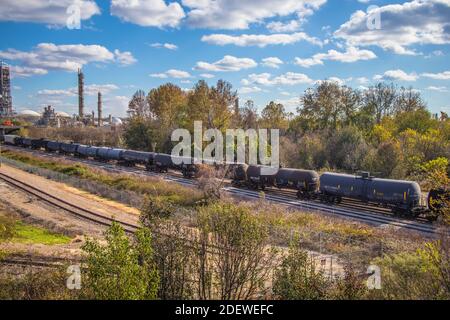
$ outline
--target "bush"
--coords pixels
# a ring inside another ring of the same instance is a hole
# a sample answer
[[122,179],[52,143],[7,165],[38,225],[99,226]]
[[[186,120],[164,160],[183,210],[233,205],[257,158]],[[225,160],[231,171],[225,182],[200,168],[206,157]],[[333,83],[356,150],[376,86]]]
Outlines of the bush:
[[76,299],[77,297],[76,292],[72,292],[67,289],[66,284],[67,275],[64,268],[56,269],[57,270],[48,269],[31,272],[31,271],[20,277],[2,276],[0,278],[0,300],[5,300],[9,299],[14,300],[48,300],[71,299]]
[[450,299],[450,256],[448,232],[447,230],[440,240],[426,244],[424,247],[413,253],[404,253],[394,254],[375,260],[374,264],[379,265],[382,270],[382,291],[374,293],[376,298],[394,300],[398,299],[402,300],[407,299],[419,300],[442,299],[446,300]]
[[200,244],[204,251],[207,247],[214,250],[214,254],[210,254],[210,261],[204,258],[205,265],[200,269],[210,271],[201,278],[207,278],[211,277],[214,290],[218,292],[218,298],[224,300],[232,300],[251,299],[264,293],[270,270],[276,260],[276,251],[268,246],[268,229],[245,208],[229,203],[216,203],[199,209],[198,220],[198,226],[200,230]]
[[105,235],[107,244],[103,245],[96,241],[90,239],[84,244],[82,248],[86,254],[86,265],[83,274],[84,276],[83,283],[86,287],[85,294],[87,298],[107,300],[140,299],[155,299],[157,296],[157,291],[159,280],[157,271],[154,265],[151,235],[150,231],[144,228],[138,232],[134,243],[130,242],[123,229],[119,224],[113,223],[111,227],[106,231]]
[[276,297],[283,300],[319,300],[327,298],[327,292],[330,288],[330,284],[325,277],[322,271],[317,269],[316,262],[306,251],[301,249],[297,244],[292,243],[289,249],[289,253],[283,260],[280,267],[275,273],[275,277],[273,287],[273,291]]

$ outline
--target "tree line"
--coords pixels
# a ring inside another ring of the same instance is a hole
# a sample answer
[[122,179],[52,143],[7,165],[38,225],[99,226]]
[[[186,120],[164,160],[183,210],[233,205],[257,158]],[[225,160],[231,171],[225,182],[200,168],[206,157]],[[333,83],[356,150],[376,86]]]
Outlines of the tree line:
[[399,87],[393,84],[379,83],[364,90],[356,89],[333,82],[323,80],[299,96],[296,113],[288,112],[282,104],[271,101],[259,113],[252,100],[239,104],[238,94],[227,81],[219,80],[215,86],[210,86],[202,79],[188,92],[171,83],[164,84],[145,93],[141,89],[134,94],[129,104],[129,119],[124,131],[124,143],[130,148],[151,151],[170,153],[174,144],[171,140],[171,132],[178,127],[193,130],[193,121],[202,121],[206,129],[212,128],[222,130],[238,128],[246,129],[253,128],[281,129],[281,155],[282,166],[318,170],[332,170],[354,173],[361,170],[370,171],[379,177],[418,180],[427,186],[443,182],[427,181],[438,172],[448,172],[450,152],[450,120],[447,114],[434,115],[429,112],[420,92],[412,88]]

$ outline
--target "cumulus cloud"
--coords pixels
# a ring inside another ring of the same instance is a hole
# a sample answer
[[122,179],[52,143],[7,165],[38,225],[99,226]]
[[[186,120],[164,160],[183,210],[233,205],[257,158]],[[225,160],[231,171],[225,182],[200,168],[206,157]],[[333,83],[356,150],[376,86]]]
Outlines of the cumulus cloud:
[[84,65],[93,62],[112,62],[116,61],[122,65],[128,65],[137,62],[130,52],[121,52],[117,50],[113,53],[103,46],[97,45],[69,44],[71,45],[56,45],[52,43],[40,43],[32,50],[27,52],[14,49],[8,49],[0,52],[0,58],[7,60],[20,62],[21,66],[15,66],[12,70],[16,75],[23,76],[27,76],[45,74],[50,70],[76,71]]
[[[375,45],[398,54],[417,54],[408,46],[420,44],[433,44],[437,45],[450,43],[450,2],[447,0],[416,0],[400,4],[391,4],[374,9],[367,13],[363,11],[357,11],[351,16],[350,20],[344,23],[335,33],[335,37],[346,40],[350,45],[367,46]],[[381,29],[368,29],[367,24],[375,15],[379,15],[381,20]]]
[[253,59],[247,58],[238,58],[227,54],[224,58],[213,63],[203,62],[204,61],[197,62],[195,69],[198,70],[208,71],[215,72],[238,71],[243,69],[247,69],[252,68],[257,66],[257,63]]
[[277,57],[269,57],[262,59],[262,65],[267,67],[274,68],[279,68],[280,65],[283,64],[283,61]]
[[225,34],[216,34],[206,35],[201,38],[202,41],[208,43],[222,46],[227,45],[234,45],[243,47],[252,46],[265,47],[269,45],[286,45],[296,43],[302,41],[306,41],[313,44],[318,45],[322,44],[320,40],[316,38],[308,36],[305,32],[298,32],[297,33],[287,34],[282,34],[284,33],[265,35],[267,34],[244,34],[236,36],[229,35]]
[[447,87],[443,86],[430,86],[425,89],[431,91],[444,92],[448,92],[448,91]]
[[277,33],[291,32],[298,31],[301,27],[302,23],[298,20],[292,20],[290,21],[285,23],[277,21],[271,22],[266,25],[266,27],[270,32]]
[[183,0],[182,4],[191,9],[187,15],[187,22],[190,26],[202,28],[223,29],[248,29],[250,24],[261,22],[268,18],[286,16],[295,13],[300,16],[308,15],[312,12],[320,8],[327,0],[267,0],[263,1],[257,0],[248,0],[244,1],[240,0]]
[[239,89],[239,91],[240,94],[245,94],[254,93],[262,91],[262,89],[256,86],[246,87],[245,86]]
[[156,48],[163,48],[171,50],[177,50],[178,48],[178,46],[174,44],[170,43],[153,43],[149,46]]
[[[91,84],[84,87],[85,94],[89,96],[97,96],[98,92],[102,92],[102,94],[107,94],[115,90],[119,89],[119,87],[113,84]],[[47,89],[39,90],[38,93],[39,96],[64,96],[69,97],[78,95],[78,87],[72,87],[67,89]]]
[[176,78],[180,79],[187,78],[191,77],[191,76],[188,72],[180,70],[174,69],[170,69],[165,72],[161,73],[155,73],[150,75],[151,77],[158,78]]
[[132,23],[146,27],[157,27],[161,28],[166,27],[177,27],[185,16],[184,10],[178,2],[169,2],[168,4],[163,0],[147,0],[143,1],[137,0],[112,0],[110,9],[111,15],[116,16],[123,21]]
[[347,63],[352,63],[361,60],[370,60],[378,57],[372,51],[366,50],[362,50],[355,47],[348,47],[345,52],[341,52],[334,50],[330,50],[326,53],[322,53],[316,54],[310,58],[303,59],[296,57],[295,60],[295,64],[304,67],[308,68],[315,65],[324,65],[323,61],[326,60],[337,61]]
[[40,68],[25,67],[19,66],[10,66],[11,78],[18,77],[28,77],[36,75],[44,75],[48,73],[48,71],[44,69]]
[[409,74],[403,71],[403,70],[398,69],[396,70],[391,70],[387,71],[382,75],[376,75],[374,76],[374,80],[380,81],[408,81],[408,82],[412,81],[416,81],[419,77],[417,74],[413,73]]
[[422,76],[425,77],[437,80],[450,80],[450,71],[443,71],[445,72],[437,73],[423,73]]
[[137,62],[137,61],[134,57],[131,52],[128,51],[122,52],[116,49],[114,52],[117,62],[121,65],[126,66],[131,65]]
[[306,84],[310,84],[315,82],[306,75],[301,73],[287,72],[287,73],[274,77],[269,73],[251,74],[245,79],[241,81],[243,85],[248,86],[251,84],[262,85],[266,86],[279,85],[289,85]]
[[80,9],[80,16],[81,20],[87,20],[95,15],[100,14],[100,10],[95,1],[87,0],[60,0],[56,1],[40,0],[2,0],[0,3],[0,21],[10,21],[27,22],[42,23],[61,26],[66,25],[71,13],[67,13],[67,9],[72,5],[77,5]]

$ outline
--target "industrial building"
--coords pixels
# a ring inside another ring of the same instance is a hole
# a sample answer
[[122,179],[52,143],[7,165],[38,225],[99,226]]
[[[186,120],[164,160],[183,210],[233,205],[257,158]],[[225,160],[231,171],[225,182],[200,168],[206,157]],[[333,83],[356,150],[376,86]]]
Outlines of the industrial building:
[[0,61],[0,117],[8,117],[13,115],[12,103],[11,90],[10,73],[10,69],[8,65]]

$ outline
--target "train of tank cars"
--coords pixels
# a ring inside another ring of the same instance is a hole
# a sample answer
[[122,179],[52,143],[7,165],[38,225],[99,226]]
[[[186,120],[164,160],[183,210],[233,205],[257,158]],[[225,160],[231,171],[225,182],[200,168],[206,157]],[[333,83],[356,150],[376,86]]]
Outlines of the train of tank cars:
[[[421,205],[421,189],[417,182],[410,181],[383,179],[371,177],[369,173],[363,172],[359,175],[354,175],[334,173],[324,173],[320,175],[315,171],[286,168],[280,168],[275,175],[264,175],[261,165],[231,164],[226,166],[228,174],[235,186],[263,190],[267,187],[295,190],[299,199],[318,200],[329,203],[340,203],[345,198],[356,200],[373,205],[392,209],[393,214],[412,217],[423,216],[431,220],[436,216],[436,211],[440,210],[442,201],[436,201],[444,196],[448,198],[448,191],[442,189],[432,190],[428,196],[427,205]],[[4,135],[4,144],[39,150],[75,156],[82,158],[91,158],[103,162],[115,161],[119,164],[126,166],[143,165],[148,171],[166,172],[170,169],[181,172],[185,178],[195,178],[199,171],[199,165],[194,164],[185,157],[180,157],[182,161],[175,161],[173,156],[166,154],[113,148],[101,147],[39,139],[24,138],[16,135]],[[222,166],[214,163],[215,168]]]

